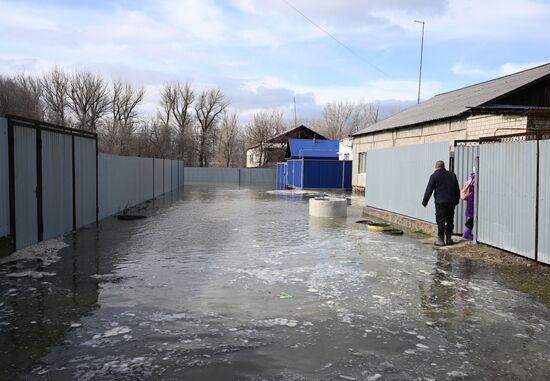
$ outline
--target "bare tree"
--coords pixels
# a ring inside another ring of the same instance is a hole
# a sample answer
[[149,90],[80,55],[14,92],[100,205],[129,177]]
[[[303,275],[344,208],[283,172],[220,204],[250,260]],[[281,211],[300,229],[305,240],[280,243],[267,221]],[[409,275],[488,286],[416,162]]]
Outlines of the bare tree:
[[327,103],[324,108],[320,120],[314,123],[322,133],[329,139],[341,139],[350,135],[378,121],[378,114],[379,106],[375,103],[366,103],[362,101],[355,103],[347,101],[337,101]]
[[40,120],[44,118],[42,99],[41,98],[42,89],[39,82],[35,78],[28,75],[21,74],[13,78],[0,76],[0,114],[13,114]]
[[347,134],[351,117],[354,112],[354,104],[348,101],[337,101],[335,102],[330,102],[326,104],[323,110],[319,126],[325,136],[329,139],[341,139]]
[[69,107],[75,115],[78,128],[90,131],[97,131],[98,121],[108,112],[111,105],[108,87],[106,81],[98,75],[88,72],[76,73],[70,77],[70,87],[69,96],[70,100]]
[[68,123],[67,111],[69,103],[69,76],[63,71],[57,67],[40,77],[40,82],[42,86],[43,92],[42,96],[44,101],[47,120],[53,123],[63,125],[69,124]]
[[252,123],[249,123],[246,132],[247,141],[249,146],[257,146],[257,153],[259,157],[258,161],[259,167],[264,167],[268,164],[270,157],[269,152],[271,147],[266,142],[271,138],[281,133],[285,130],[285,125],[283,121],[283,113],[275,110],[267,111],[258,112],[254,114]]
[[161,92],[161,107],[160,118],[165,124],[173,126],[176,131],[175,144],[175,149],[179,158],[185,158],[187,153],[187,149],[192,143],[193,138],[191,129],[193,121],[193,115],[191,112],[191,108],[196,96],[194,90],[189,82],[183,84],[178,82],[165,85]]
[[226,167],[229,167],[237,161],[236,156],[238,148],[240,133],[238,125],[238,115],[235,113],[224,113],[221,123],[219,145],[219,152],[221,160]]
[[125,155],[131,153],[132,140],[136,126],[139,121],[139,115],[137,108],[144,98],[145,92],[143,87],[137,88],[133,87],[129,82],[115,81],[112,87],[111,111],[112,117],[107,124],[107,130],[109,133],[118,153]]
[[0,115],[9,114],[19,114],[18,97],[21,92],[18,85],[14,79],[8,77],[0,76]]
[[208,166],[208,161],[211,154],[211,149],[215,139],[215,130],[219,121],[227,107],[228,103],[220,89],[213,88],[211,89],[204,89],[199,95],[194,107],[199,126],[198,141],[199,167]]
[[157,118],[150,121],[147,126],[149,140],[148,143],[150,146],[150,150],[151,154],[155,157],[164,158],[168,158],[172,157],[173,145],[173,131],[171,127],[158,118]]

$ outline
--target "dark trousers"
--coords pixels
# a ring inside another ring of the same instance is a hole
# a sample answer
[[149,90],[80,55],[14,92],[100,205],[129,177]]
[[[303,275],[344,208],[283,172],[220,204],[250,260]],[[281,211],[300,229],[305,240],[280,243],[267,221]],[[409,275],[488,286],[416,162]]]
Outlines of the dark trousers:
[[454,227],[454,217],[455,205],[451,203],[435,203],[436,215],[436,220],[438,227],[438,236],[441,237],[447,236],[448,238],[452,235]]

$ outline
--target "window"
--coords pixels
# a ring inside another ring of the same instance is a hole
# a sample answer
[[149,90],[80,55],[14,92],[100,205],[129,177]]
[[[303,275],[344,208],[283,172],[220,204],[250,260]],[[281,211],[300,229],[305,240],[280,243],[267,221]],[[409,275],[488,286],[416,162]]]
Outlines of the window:
[[366,167],[367,153],[365,152],[360,152],[359,155],[359,173],[366,173]]

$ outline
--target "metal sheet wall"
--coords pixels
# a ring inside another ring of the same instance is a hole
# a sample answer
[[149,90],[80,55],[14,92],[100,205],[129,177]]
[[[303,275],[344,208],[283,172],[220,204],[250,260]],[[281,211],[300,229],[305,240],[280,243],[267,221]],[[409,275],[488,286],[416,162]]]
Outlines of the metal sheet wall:
[[287,184],[291,187],[298,188],[302,188],[302,160],[287,160]]
[[277,172],[276,179],[277,177],[276,189],[285,189],[287,184],[286,183],[286,173],[287,167],[286,163],[277,163]]
[[43,206],[43,240],[59,236],[73,229],[73,194],[72,183],[73,179],[72,172],[72,136],[46,131],[42,131],[42,184]]
[[183,187],[185,182],[185,163],[182,161],[180,161],[180,166],[179,170],[180,174],[180,187]]
[[303,163],[304,167],[303,180],[303,188],[310,189],[351,189],[351,161],[338,161],[316,160],[305,160]]
[[480,148],[480,167],[477,181],[478,185],[479,208],[478,215],[478,241],[534,259],[536,172],[536,141],[527,141],[492,144],[483,144]]
[[96,143],[93,139],[78,137],[74,137],[75,143],[75,176],[76,210],[76,227],[78,228],[96,221]]
[[[478,155],[479,157],[479,145],[473,146],[459,146],[455,147],[454,162],[454,171],[457,177],[459,184],[461,187],[470,176],[475,165],[475,160]],[[464,224],[466,221],[465,215],[466,207],[466,202],[461,200],[455,211],[455,218],[454,225],[455,223],[454,233],[462,235],[463,233]]]
[[7,119],[3,118],[0,118],[0,237],[7,236],[10,232],[10,221],[9,198],[9,166],[8,143],[8,138]]
[[164,193],[170,192],[171,190],[172,181],[171,164],[171,160],[165,159],[164,162]]
[[139,187],[140,183],[139,170],[139,158],[135,157],[127,157],[105,154],[99,154],[98,160],[99,172],[99,217],[104,218],[121,211],[140,202],[140,192]]
[[276,170],[274,166],[273,168],[239,168],[239,181],[241,185],[268,185],[275,186],[275,172]]
[[449,142],[407,146],[367,151],[366,184],[366,204],[372,207],[430,222],[435,222],[435,208],[432,196],[427,208],[422,207],[421,203],[428,180],[434,169],[434,165],[437,160],[444,160],[448,165],[449,153]]
[[33,128],[17,127],[14,130],[14,169],[15,183],[16,245],[16,250],[33,244],[38,241],[37,212],[37,201],[35,192],[37,187],[36,146],[36,132]]
[[538,257],[539,261],[550,265],[550,140],[540,141],[540,143],[539,194],[539,228]]
[[172,183],[172,190],[179,188],[178,183],[178,166],[179,162],[175,160],[172,160],[171,163]]
[[164,180],[164,168],[163,159],[154,159],[154,196],[156,197],[162,194],[163,194]]
[[139,198],[140,202],[142,202],[152,198],[154,198],[153,191],[153,158],[139,158],[139,174],[138,172],[139,180]]
[[185,183],[239,183],[239,168],[217,168],[195,167],[185,167],[184,175],[185,179]]

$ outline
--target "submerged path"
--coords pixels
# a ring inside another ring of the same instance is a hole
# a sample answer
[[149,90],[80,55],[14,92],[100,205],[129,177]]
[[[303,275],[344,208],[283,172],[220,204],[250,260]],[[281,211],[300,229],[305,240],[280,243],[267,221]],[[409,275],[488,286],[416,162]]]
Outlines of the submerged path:
[[354,215],[343,221],[309,220],[306,199],[273,195],[257,189],[225,189],[203,186],[188,186],[184,193],[168,195],[155,201],[145,211],[149,218],[138,221],[119,221],[113,218],[53,243],[46,263],[30,258],[0,265],[0,380],[144,380],[437,380],[458,379],[481,380],[546,380],[550,371],[550,308],[526,294],[509,289],[499,272],[485,263],[449,256],[406,236],[387,236],[367,231],[365,225],[355,224],[361,207],[349,208]]

